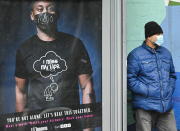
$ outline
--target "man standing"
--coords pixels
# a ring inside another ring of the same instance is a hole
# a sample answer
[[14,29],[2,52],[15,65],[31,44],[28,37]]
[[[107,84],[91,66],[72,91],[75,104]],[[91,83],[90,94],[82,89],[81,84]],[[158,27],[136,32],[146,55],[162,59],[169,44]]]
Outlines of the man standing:
[[133,107],[135,110],[136,127],[136,131],[151,131],[152,127],[157,127],[159,131],[177,131],[176,126],[173,110],[172,94],[173,94],[175,87],[175,82],[176,78],[175,71],[171,54],[167,49],[161,46],[163,42],[163,32],[161,28],[156,22],[152,21],[145,24],[145,40],[142,45],[136,48],[129,53],[127,63],[128,87],[131,91],[133,96]]
[[55,2],[52,0],[37,0],[31,3],[32,8],[31,13],[31,20],[36,24],[37,34],[25,41],[17,51],[16,58],[16,69],[15,73],[16,87],[16,112],[22,112],[26,110],[30,110],[42,109],[65,106],[74,105],[80,105],[78,83],[79,82],[83,94],[82,99],[82,103],[85,104],[95,102],[95,95],[91,78],[92,73],[92,69],[89,57],[87,52],[81,41],[77,38],[71,35],[57,31],[57,22],[59,14],[58,13]]

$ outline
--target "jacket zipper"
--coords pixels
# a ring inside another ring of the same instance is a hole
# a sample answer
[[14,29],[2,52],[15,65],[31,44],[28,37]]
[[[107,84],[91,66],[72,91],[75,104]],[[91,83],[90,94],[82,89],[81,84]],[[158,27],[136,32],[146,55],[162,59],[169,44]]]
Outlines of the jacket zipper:
[[154,48],[153,50],[155,54],[156,59],[156,63],[158,68],[158,72],[160,84],[160,92],[161,98],[161,102],[163,109],[163,113],[164,111],[164,105],[162,101],[163,99],[162,89],[162,85],[161,76],[162,76],[160,70],[159,69],[160,69],[158,65],[158,64],[157,60],[158,62],[157,53]]

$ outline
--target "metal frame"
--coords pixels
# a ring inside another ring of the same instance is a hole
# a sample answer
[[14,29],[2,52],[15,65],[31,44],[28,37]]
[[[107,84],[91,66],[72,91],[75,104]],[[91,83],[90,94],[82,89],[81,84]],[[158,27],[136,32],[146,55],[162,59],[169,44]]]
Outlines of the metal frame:
[[102,22],[103,22],[102,34],[103,38],[102,37],[103,48],[102,46],[103,54],[102,64],[103,66],[103,85],[102,83],[103,89],[103,101],[102,105],[103,109],[103,131],[126,131],[127,129],[127,104],[127,100],[126,77],[126,59],[125,26],[125,7],[125,0],[103,0],[103,12],[102,14],[103,18]]

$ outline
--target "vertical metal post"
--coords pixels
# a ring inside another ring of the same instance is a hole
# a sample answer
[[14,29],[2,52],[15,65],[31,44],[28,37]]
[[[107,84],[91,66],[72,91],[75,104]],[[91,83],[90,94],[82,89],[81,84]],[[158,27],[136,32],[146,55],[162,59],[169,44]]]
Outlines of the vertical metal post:
[[126,96],[127,92],[126,87],[126,47],[124,39],[125,38],[124,33],[125,35],[124,12],[124,0],[103,0],[103,26],[102,30],[103,40],[103,60],[103,114],[103,131],[126,131],[127,129],[126,115],[127,109]]

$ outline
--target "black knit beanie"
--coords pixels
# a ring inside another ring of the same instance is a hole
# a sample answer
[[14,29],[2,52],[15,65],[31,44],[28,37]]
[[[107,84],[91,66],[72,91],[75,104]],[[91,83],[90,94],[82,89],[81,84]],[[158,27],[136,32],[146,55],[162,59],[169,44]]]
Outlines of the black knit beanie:
[[161,27],[160,28],[160,24],[159,26],[156,22],[152,21],[147,23],[146,23],[144,27],[145,29],[145,38],[149,37],[156,34],[160,34],[164,32],[163,31]]

